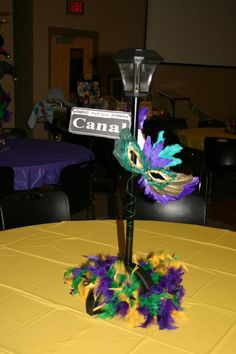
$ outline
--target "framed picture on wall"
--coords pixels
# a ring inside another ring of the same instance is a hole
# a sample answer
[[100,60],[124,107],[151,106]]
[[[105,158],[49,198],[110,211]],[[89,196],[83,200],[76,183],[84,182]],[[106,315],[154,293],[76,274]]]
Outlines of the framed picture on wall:
[[78,102],[81,107],[87,107],[92,104],[95,99],[100,97],[100,81],[98,76],[93,76],[92,78],[88,79],[82,76],[77,82],[77,88]]

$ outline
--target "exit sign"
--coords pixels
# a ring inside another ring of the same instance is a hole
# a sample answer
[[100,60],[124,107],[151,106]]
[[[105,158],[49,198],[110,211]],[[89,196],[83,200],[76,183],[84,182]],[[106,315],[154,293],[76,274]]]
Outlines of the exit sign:
[[76,0],[67,0],[67,13],[70,14],[76,14],[80,15],[84,13],[84,1]]

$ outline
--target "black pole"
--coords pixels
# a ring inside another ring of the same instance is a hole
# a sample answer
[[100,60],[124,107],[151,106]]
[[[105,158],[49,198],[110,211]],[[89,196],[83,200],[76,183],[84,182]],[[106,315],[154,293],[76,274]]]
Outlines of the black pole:
[[[133,242],[134,221],[135,211],[135,203],[133,194],[134,190],[134,174],[131,174],[130,182],[129,187],[129,191],[127,204],[126,217],[127,221],[126,228],[126,248],[125,257],[124,261],[127,266],[130,266],[132,264]],[[132,97],[132,113],[131,132],[133,136],[137,139],[138,131],[138,119],[139,101],[139,97]]]
[[[132,272],[135,268],[135,274],[140,281],[142,286],[144,290],[148,290],[153,284],[152,280],[148,273],[141,267],[137,267],[137,264],[132,263],[133,245],[134,222],[135,212],[135,207],[134,184],[134,178],[135,176],[132,172],[130,179],[129,187],[128,200],[126,204],[126,218],[127,222],[126,227],[126,250],[125,254],[124,263],[128,271]],[[131,132],[137,141],[138,129],[138,124],[139,102],[139,97],[134,96],[136,97],[132,97],[132,115]]]

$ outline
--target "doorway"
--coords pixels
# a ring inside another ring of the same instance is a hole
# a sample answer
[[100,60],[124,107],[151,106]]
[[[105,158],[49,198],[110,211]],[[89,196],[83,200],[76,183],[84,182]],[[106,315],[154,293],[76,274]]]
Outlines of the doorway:
[[89,79],[93,76],[95,70],[94,65],[94,59],[97,54],[98,48],[98,32],[91,32],[75,30],[54,28],[50,28],[49,31],[50,54],[49,67],[50,68],[49,75],[49,88],[57,88],[63,90],[65,101],[69,102],[73,102],[77,95],[77,82],[82,76]]

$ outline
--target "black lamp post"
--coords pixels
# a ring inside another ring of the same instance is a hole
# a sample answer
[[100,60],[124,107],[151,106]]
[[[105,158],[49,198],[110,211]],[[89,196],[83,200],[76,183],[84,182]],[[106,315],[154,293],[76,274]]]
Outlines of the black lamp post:
[[[137,140],[138,126],[138,119],[139,103],[140,97],[145,97],[149,93],[149,89],[152,79],[152,77],[156,67],[163,59],[156,51],[144,49],[137,49],[132,48],[128,49],[121,49],[115,56],[115,60],[119,67],[123,83],[125,95],[131,97],[132,105],[132,112],[131,132]],[[126,241],[125,263],[128,268],[133,269],[132,259],[133,237],[135,207],[135,203],[132,202],[133,188],[133,179],[131,178],[129,198],[130,197],[128,204],[130,207],[129,214],[127,210]]]

